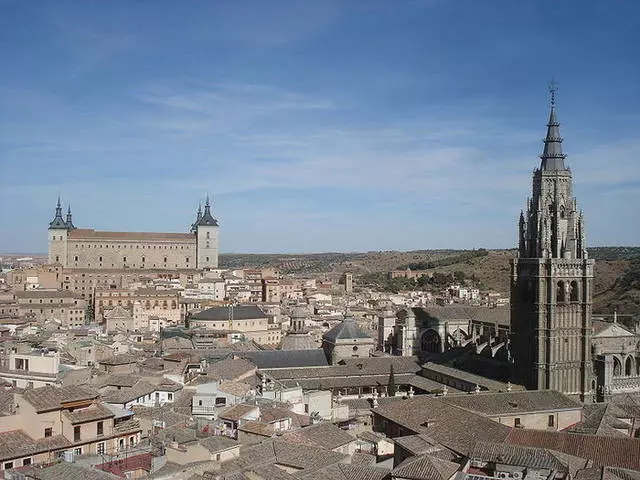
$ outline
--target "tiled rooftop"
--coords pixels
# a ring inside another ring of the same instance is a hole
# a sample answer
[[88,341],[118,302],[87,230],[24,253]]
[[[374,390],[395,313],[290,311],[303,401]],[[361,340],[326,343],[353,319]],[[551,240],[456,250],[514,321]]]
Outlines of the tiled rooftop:
[[63,403],[94,399],[98,397],[98,393],[84,386],[79,386],[72,385],[60,387],[48,386],[25,390],[23,398],[31,404],[37,412],[41,412],[61,408]]
[[559,392],[552,390],[540,390],[536,391],[518,391],[494,393],[482,392],[476,395],[463,394],[459,395],[448,395],[441,398],[442,401],[451,405],[491,416],[521,413],[564,410],[582,410],[582,404]]
[[69,419],[72,424],[77,424],[100,420],[115,417],[114,413],[106,407],[100,404],[93,404],[92,406],[85,408],[72,411],[64,411],[64,415]]

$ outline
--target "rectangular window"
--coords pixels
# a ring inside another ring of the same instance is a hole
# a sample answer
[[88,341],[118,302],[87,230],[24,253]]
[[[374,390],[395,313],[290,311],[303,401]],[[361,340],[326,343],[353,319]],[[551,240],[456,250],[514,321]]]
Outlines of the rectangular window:
[[170,401],[174,400],[173,399],[173,395],[172,393],[168,393],[167,395],[167,399]]
[[80,441],[81,437],[81,427],[79,426],[75,426],[74,429],[74,441]]
[[44,437],[51,437],[52,435],[52,427],[48,427],[44,429]]
[[97,450],[96,450],[98,455],[104,455],[105,453],[105,443],[103,442],[97,444]]
[[521,419],[518,417],[516,417],[514,421],[514,426],[517,427],[521,427]]
[[548,418],[548,427],[554,427],[555,425],[555,419],[554,415],[549,415]]
[[4,468],[5,470],[12,469],[13,467],[13,462],[7,462],[5,463],[4,464]]
[[31,465],[31,458],[25,458],[24,460],[23,458],[22,465],[25,466]]
[[74,454],[77,455],[81,455],[82,453],[82,448],[80,447],[74,449]]
[[98,436],[102,436],[104,434],[103,427],[103,421],[99,421],[98,423],[97,421],[97,434]]

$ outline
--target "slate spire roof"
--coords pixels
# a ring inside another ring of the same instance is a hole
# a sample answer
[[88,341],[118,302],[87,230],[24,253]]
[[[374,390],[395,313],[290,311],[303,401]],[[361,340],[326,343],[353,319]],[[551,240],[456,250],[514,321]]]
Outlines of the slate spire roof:
[[66,223],[67,229],[71,230],[76,229],[72,221],[72,216],[70,204],[68,207],[66,219]]
[[58,196],[55,214],[54,218],[49,224],[49,229],[66,229],[67,225],[63,218],[62,213],[62,208],[61,203],[60,196]]
[[195,226],[218,226],[218,221],[213,217],[211,213],[211,209],[208,195],[205,204],[204,213],[200,216],[196,222]]
[[541,157],[541,170],[565,170],[564,160],[566,157],[562,150],[562,139],[560,135],[559,128],[560,124],[557,119],[555,107],[555,90],[551,89],[551,109],[548,123],[547,124],[547,133],[544,142],[544,149]]

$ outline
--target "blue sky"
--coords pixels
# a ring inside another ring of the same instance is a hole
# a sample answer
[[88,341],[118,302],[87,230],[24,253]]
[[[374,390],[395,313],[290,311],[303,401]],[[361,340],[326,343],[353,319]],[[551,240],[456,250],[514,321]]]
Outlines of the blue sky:
[[221,227],[222,252],[292,252],[448,248],[508,248],[516,245],[516,221],[531,189],[531,171],[538,165],[548,112],[547,84],[553,76],[559,84],[558,111],[579,204],[585,210],[590,245],[638,245],[640,218],[637,207],[640,191],[640,29],[640,1],[587,1],[367,0],[277,1],[10,1],[0,0],[0,225],[0,252],[46,252],[46,224],[51,220],[57,194],[72,206],[76,226],[110,230],[185,231],[193,220],[198,202],[210,192]]

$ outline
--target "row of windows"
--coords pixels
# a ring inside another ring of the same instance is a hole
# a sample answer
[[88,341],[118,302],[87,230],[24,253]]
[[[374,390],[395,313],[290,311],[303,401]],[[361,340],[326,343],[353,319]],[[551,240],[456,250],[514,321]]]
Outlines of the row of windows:
[[[168,245],[134,245],[116,245],[88,244],[79,244],[81,245],[75,244],[77,245],[72,245],[72,247],[85,249],[84,248],[92,249],[90,248],[121,249],[134,249],[162,249],[177,250],[179,246]],[[188,244],[190,245],[181,245],[179,249],[191,249],[194,245]]]
[[[145,301],[145,309],[151,309],[151,305],[150,301]],[[176,301],[171,301],[171,309],[176,309],[177,305]],[[166,310],[168,307],[168,302],[163,300],[162,307]],[[158,301],[155,301],[153,307],[154,308],[158,308],[160,305]],[[117,304],[119,306],[123,306],[123,301],[118,299]],[[113,307],[113,300],[108,300],[108,305]],[[131,306],[132,302],[128,300],[126,303],[127,306]],[[102,300],[98,302],[99,307],[100,306],[104,305]]]
[[[5,462],[3,465],[4,470],[14,469],[12,468],[19,466],[17,462],[18,461],[11,461],[9,462]],[[22,461],[21,465],[23,466],[27,466],[31,465],[32,461],[31,458],[23,458]]]
[[[164,256],[166,257],[163,257],[163,262],[166,264],[168,260],[168,257]],[[77,262],[79,261],[79,256],[74,256],[74,261]],[[123,263],[126,264],[127,262],[127,258],[125,255],[123,258]],[[185,262],[188,263],[190,262],[190,257],[185,257]],[[103,262],[103,256],[99,256],[99,262]],[[143,263],[146,261],[144,256],[140,259]],[[68,281],[69,277],[67,277]],[[58,257],[55,258],[58,259]],[[114,265],[113,263],[112,266]]]
[[[33,303],[33,299],[29,299],[29,304],[31,304]],[[40,299],[39,303],[41,304],[43,303],[43,299]],[[53,299],[50,299],[50,303],[52,304],[53,303]],[[64,303],[62,298],[61,300],[60,298],[60,303]],[[77,300],[73,302],[76,304],[77,304]]]

